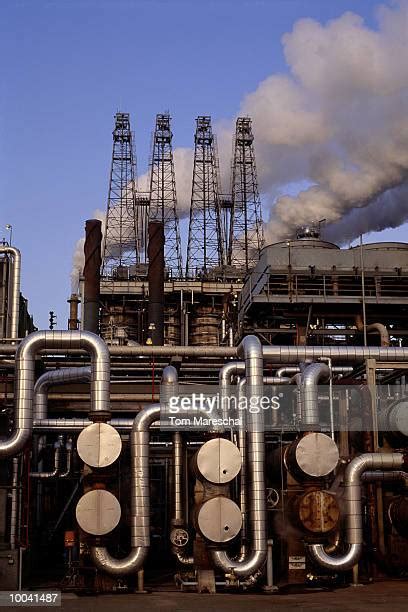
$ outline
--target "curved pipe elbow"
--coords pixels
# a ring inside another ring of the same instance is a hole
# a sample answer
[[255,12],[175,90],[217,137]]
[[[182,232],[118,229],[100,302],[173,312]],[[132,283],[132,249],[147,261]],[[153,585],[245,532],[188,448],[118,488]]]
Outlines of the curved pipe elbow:
[[308,545],[308,551],[312,559],[322,567],[328,570],[335,571],[345,571],[349,570],[358,563],[361,556],[363,547],[362,543],[355,543],[353,544],[348,544],[348,550],[344,555],[338,556],[332,556],[326,552],[322,544],[318,544]]
[[302,373],[301,383],[302,409],[302,421],[304,425],[313,429],[317,428],[319,421],[318,396],[318,382],[326,382],[330,376],[330,369],[328,365],[324,363],[311,363],[305,367]]
[[247,560],[240,561],[234,560],[229,557],[226,551],[222,550],[212,550],[210,554],[213,562],[215,566],[227,574],[233,573],[238,578],[246,578],[254,574],[263,567],[267,557],[267,553],[266,544],[265,545],[265,549],[253,551]]
[[243,373],[245,372],[245,363],[241,361],[240,362],[234,361],[230,361],[225,364],[219,371],[219,382],[220,386],[227,386],[231,384],[231,377],[236,374]]
[[115,576],[129,575],[138,571],[143,567],[148,551],[148,547],[144,547],[140,546],[132,549],[128,556],[122,559],[116,559],[109,553],[105,547],[95,546],[91,548],[91,557],[94,564],[99,570]]
[[183,565],[194,565],[194,557],[190,555],[189,555],[182,549],[176,546],[175,545],[172,549],[173,554],[174,554],[179,562]]
[[178,374],[177,370],[174,366],[170,365],[167,365],[163,370],[161,380],[161,384],[177,384],[178,382]]
[[21,428],[17,429],[11,437],[7,439],[0,441],[0,457],[7,457],[14,456],[20,453],[30,439],[32,431],[32,427],[28,427],[26,428]]
[[[386,347],[390,347],[390,338],[388,330],[386,326],[381,323],[373,323],[366,325],[366,331],[369,332],[376,331],[380,336],[380,342],[381,346]],[[357,314],[356,319],[356,327],[359,332],[364,332],[364,324],[361,316]]]

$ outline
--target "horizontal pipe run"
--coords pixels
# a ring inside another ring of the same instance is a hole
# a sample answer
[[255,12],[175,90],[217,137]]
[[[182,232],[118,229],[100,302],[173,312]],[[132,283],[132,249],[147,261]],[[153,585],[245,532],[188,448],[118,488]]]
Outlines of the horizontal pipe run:
[[[291,364],[316,360],[320,358],[330,358],[335,362],[359,363],[369,358],[384,362],[401,362],[408,361],[408,347],[373,347],[319,346],[289,346],[269,345],[262,347],[263,356],[265,361],[286,364]],[[237,358],[237,347],[189,346],[167,346],[109,346],[108,350],[111,356],[118,357],[204,357]],[[0,344],[0,354],[10,355],[15,353],[17,346],[10,344]],[[73,347],[69,349],[58,349],[54,348],[55,354],[73,353],[84,354],[84,352]],[[40,349],[37,353],[45,353]],[[53,352],[48,350],[48,355]]]

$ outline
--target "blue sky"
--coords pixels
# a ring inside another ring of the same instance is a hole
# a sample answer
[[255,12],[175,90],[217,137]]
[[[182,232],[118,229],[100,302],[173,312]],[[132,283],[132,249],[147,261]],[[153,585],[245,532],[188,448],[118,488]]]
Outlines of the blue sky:
[[[155,114],[168,109],[173,117],[174,146],[192,146],[195,116],[208,113],[216,120],[234,116],[244,95],[253,90],[261,80],[272,73],[286,70],[280,39],[300,17],[310,17],[324,22],[350,10],[360,13],[369,25],[374,25],[377,2],[369,0],[259,0],[180,1],[96,0],[36,0],[18,1],[2,0],[0,8],[1,97],[0,102],[0,239],[9,235],[4,226],[8,223],[13,225],[13,243],[21,249],[23,258],[22,288],[38,326],[48,326],[48,310],[57,312],[59,328],[66,328],[72,252],[75,242],[82,234],[84,221],[97,208],[105,209],[110,159],[113,116],[117,110],[129,111],[136,140],[139,174],[145,172]],[[384,239],[406,240],[406,228],[381,233]]]

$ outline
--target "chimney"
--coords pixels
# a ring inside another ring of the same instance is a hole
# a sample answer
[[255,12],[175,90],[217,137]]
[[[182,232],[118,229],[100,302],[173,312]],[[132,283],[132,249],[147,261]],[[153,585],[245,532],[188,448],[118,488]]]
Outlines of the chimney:
[[78,295],[72,292],[71,297],[67,301],[70,305],[70,315],[68,321],[68,330],[78,330],[79,328],[78,309],[78,305],[80,301]]
[[85,256],[84,275],[84,296],[83,319],[83,329],[98,334],[99,332],[99,314],[100,292],[101,247],[102,241],[101,220],[92,219],[86,221],[85,228],[85,239],[84,252]]
[[149,327],[148,334],[152,341],[153,346],[162,346],[164,343],[164,268],[165,264],[164,259],[164,226],[162,222],[156,221],[150,221],[148,227],[148,262],[149,260],[148,273],[149,301],[148,306],[148,321]]

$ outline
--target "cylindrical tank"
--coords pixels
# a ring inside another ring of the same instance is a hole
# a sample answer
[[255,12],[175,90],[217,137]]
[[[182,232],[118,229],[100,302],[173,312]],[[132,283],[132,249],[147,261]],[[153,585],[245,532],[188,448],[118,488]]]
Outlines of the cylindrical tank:
[[196,306],[190,318],[190,345],[200,345],[215,346],[219,345],[219,330],[222,314],[222,308],[218,309],[212,306]]

